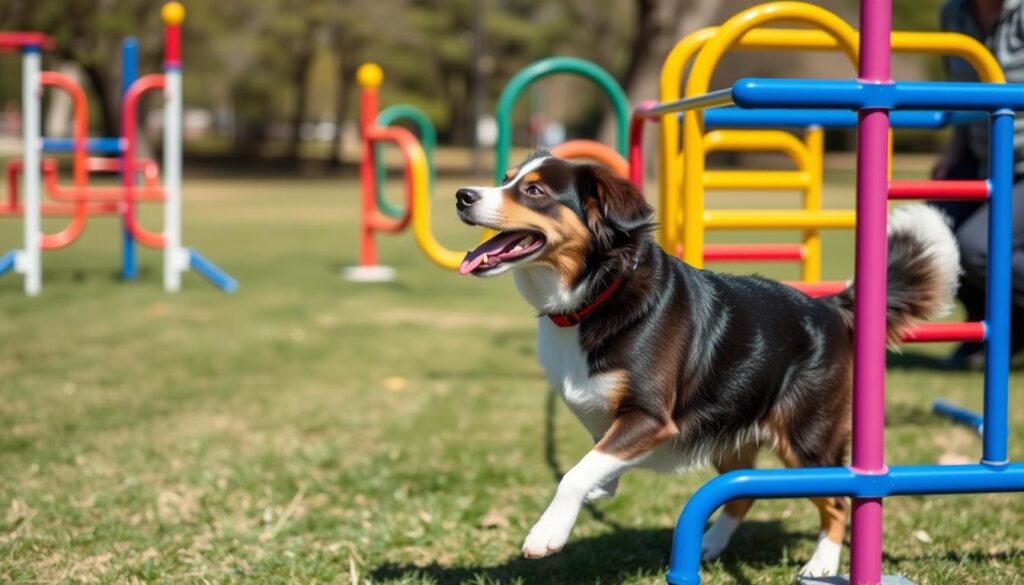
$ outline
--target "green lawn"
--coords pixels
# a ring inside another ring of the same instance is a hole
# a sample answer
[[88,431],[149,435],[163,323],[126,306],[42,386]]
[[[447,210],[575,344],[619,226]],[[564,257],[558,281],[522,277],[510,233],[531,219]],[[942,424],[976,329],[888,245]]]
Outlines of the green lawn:
[[[96,219],[81,243],[45,257],[44,296],[25,299],[19,276],[0,279],[0,578],[12,582],[542,583],[662,583],[675,518],[691,492],[712,476],[663,477],[637,472],[626,476],[615,499],[585,511],[566,550],[552,558],[527,562],[518,555],[523,535],[548,502],[558,476],[588,449],[588,437],[562,406],[551,400],[536,360],[532,311],[515,293],[510,278],[475,281],[430,266],[407,235],[382,238],[382,257],[399,271],[398,281],[385,285],[350,284],[338,276],[356,258],[356,184],[338,180],[187,180],[185,239],[240,279],[241,292],[226,297],[190,273],[180,294],[167,296],[160,289],[160,257],[145,251],[138,283],[117,282],[118,236],[113,219]],[[889,499],[886,510],[886,570],[907,573],[918,583],[1024,583],[1024,499],[1009,495]],[[889,370],[889,462],[928,465],[944,455],[977,458],[981,444],[973,434],[928,415],[929,400],[940,395],[977,407],[981,401],[981,375],[934,372],[922,348],[910,348]],[[788,583],[814,548],[817,511],[802,499],[758,503],[722,560],[704,567],[708,583]],[[453,247],[470,243],[476,235],[456,224],[445,197],[435,215],[441,239]],[[850,276],[850,236],[829,235],[827,277]],[[21,224],[5,218],[0,226],[0,251],[15,247]],[[848,185],[832,185],[829,201],[849,200]],[[1017,407],[1012,421],[1017,438],[1024,429],[1024,410]],[[439,192],[449,194],[458,182],[445,180]],[[1024,458],[1020,440],[1012,446],[1016,460]]]

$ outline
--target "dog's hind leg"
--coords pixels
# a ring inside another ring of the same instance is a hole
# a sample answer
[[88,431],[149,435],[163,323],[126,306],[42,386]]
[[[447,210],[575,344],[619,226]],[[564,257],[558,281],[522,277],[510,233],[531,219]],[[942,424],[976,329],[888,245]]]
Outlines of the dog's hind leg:
[[810,559],[800,570],[801,576],[833,576],[838,574],[842,551],[846,520],[845,499],[832,497],[815,498],[811,500],[819,510],[821,525],[821,529],[815,551]]
[[[815,550],[811,558],[799,571],[800,576],[833,576],[838,575],[846,524],[846,499],[837,497],[810,498],[819,511],[821,529]],[[781,441],[777,453],[787,467],[800,467],[843,466],[843,442],[838,442],[832,446],[833,454],[821,454],[821,460],[813,461],[802,461],[809,456],[800,457],[789,441]]]
[[[732,500],[725,504],[722,511],[708,530],[703,534],[701,555],[703,560],[714,560],[723,552],[732,536],[754,503],[751,499]],[[727,451],[715,465],[720,474],[740,469],[749,469],[754,468],[758,447],[754,444],[750,444],[737,451]]]
[[558,551],[565,545],[582,506],[589,493],[600,486],[605,486],[616,479],[626,470],[640,463],[648,453],[676,432],[674,427],[665,424],[646,414],[635,411],[618,416],[604,436],[593,449],[568,471],[559,483],[556,493],[548,507],[530,531],[523,546],[524,555],[531,558],[543,557]]

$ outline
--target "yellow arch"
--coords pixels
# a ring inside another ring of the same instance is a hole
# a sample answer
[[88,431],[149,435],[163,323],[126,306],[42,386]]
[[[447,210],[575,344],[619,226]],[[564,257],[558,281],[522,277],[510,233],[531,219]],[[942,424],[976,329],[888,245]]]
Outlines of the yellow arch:
[[[687,97],[707,92],[713,70],[725,52],[731,48],[771,50],[781,49],[842,50],[856,65],[858,52],[858,36],[855,30],[839,17],[820,7],[800,2],[777,2],[751,8],[729,19],[722,27],[701,29],[684,38],[672,49],[662,68],[659,97],[662,102],[678,100],[686,63],[695,60],[684,93]],[[703,172],[705,145],[699,135],[702,131],[702,114],[694,110],[683,115],[684,144],[698,145],[680,152],[679,123],[676,115],[665,116],[660,123],[662,132],[659,194],[663,219],[660,237],[663,245],[670,248],[679,245],[680,218],[685,224],[684,259],[698,266],[702,265],[703,253],[703,180],[690,174]],[[977,70],[983,82],[1005,82],[1002,71],[993,57],[981,43],[964,35],[949,33],[893,32],[892,37],[893,50],[899,52],[948,55],[964,58]],[[805,30],[756,28],[763,24],[780,20],[809,24],[824,30]],[[805,193],[805,206],[810,207],[813,199],[820,203],[820,186]],[[809,232],[805,237],[805,245],[820,251],[820,240]],[[807,137],[808,147],[821,141],[820,130],[810,130]],[[805,262],[804,273],[807,280],[820,271]],[[679,186],[683,187],[685,211],[680,214]],[[809,248],[808,258],[816,257]]]
[[[727,50],[735,44],[749,31],[769,22],[788,21],[808,24],[818,27],[833,38],[856,63],[857,39],[856,31],[839,17],[820,7],[798,2],[778,2],[759,6],[740,13],[726,21],[708,41],[694,60],[686,85],[686,96],[706,93],[715,68]],[[698,267],[703,266],[704,219],[703,213],[705,204],[703,184],[705,162],[702,115],[694,110],[683,114],[683,144],[688,145],[683,151],[683,242],[683,260]]]

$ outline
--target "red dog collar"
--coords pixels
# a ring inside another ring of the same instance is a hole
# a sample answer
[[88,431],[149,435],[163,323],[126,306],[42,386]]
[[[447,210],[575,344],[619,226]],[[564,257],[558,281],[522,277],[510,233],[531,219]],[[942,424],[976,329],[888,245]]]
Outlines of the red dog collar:
[[623,283],[623,278],[619,277],[611,285],[602,292],[589,304],[577,311],[572,311],[562,314],[547,314],[548,318],[556,325],[563,328],[578,325],[586,316],[595,311],[602,305],[610,299]]

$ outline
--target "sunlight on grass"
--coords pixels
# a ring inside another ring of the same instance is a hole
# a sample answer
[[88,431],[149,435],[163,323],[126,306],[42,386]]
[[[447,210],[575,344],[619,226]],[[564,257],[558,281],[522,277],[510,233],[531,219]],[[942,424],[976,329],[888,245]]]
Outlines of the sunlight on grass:
[[[0,556],[0,580],[25,582],[165,582],[524,583],[662,583],[675,518],[691,492],[712,476],[705,471],[671,478],[638,473],[626,476],[616,498],[586,511],[564,553],[538,562],[519,559],[520,541],[553,492],[556,478],[588,449],[588,437],[562,406],[550,400],[535,355],[533,312],[517,295],[509,279],[464,279],[428,264],[407,235],[380,237],[382,261],[397,268],[399,279],[387,285],[356,285],[340,279],[340,269],[356,259],[358,186],[347,180],[192,180],[186,182],[185,239],[241,280],[241,292],[225,297],[190,273],[180,295],[160,291],[160,255],[144,250],[139,282],[118,283],[119,232],[115,220],[97,218],[77,245],[45,256],[44,296],[24,299],[18,277],[0,278],[0,425]],[[1024,503],[1015,495],[891,499],[886,508],[886,570],[908,574],[918,583],[1014,583],[1024,570]],[[981,405],[980,374],[939,372],[924,366],[938,348],[909,348],[903,357],[893,357],[889,381],[888,457],[893,464],[935,463],[943,454],[977,458],[981,445],[975,436],[928,415],[929,400],[941,395],[975,408]],[[704,568],[709,583],[788,583],[814,548],[818,518],[809,502],[785,500],[759,503],[722,560]],[[453,248],[472,244],[478,233],[459,225],[449,207],[456,180],[444,179],[435,198],[434,222],[441,241]],[[838,232],[826,235],[827,278],[850,277],[851,234]],[[21,226],[3,219],[0,250],[17,246]],[[829,185],[828,204],[843,204],[849,184]],[[1013,409],[1015,436],[1023,435],[1024,411]],[[158,227],[160,214],[151,208],[142,217],[147,226]],[[762,268],[767,275],[791,278],[790,268]],[[1018,460],[1024,453],[1018,440],[1012,451]]]

